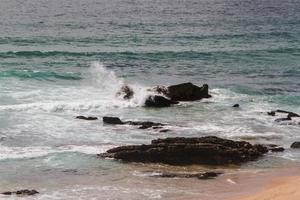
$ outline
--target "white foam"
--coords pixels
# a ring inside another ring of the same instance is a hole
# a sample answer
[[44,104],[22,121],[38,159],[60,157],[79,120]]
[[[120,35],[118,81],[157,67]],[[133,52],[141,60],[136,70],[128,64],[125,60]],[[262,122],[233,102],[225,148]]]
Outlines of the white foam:
[[30,158],[41,157],[46,156],[53,153],[76,152],[93,155],[104,152],[111,148],[116,147],[113,145],[101,145],[97,146],[81,145],[66,145],[58,147],[41,146],[27,147],[9,147],[1,145],[0,146],[0,160],[9,159],[15,159]]

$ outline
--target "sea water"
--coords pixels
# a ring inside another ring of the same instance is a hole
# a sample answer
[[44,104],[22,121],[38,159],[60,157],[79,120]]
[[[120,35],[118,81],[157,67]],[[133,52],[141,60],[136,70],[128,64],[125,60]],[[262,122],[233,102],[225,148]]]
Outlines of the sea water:
[[[1,0],[0,7],[0,190],[35,188],[42,193],[34,199],[168,199],[193,197],[201,195],[205,198],[211,199],[215,186],[220,186],[223,182],[211,182],[201,183],[197,180],[180,180],[152,178],[149,174],[164,171],[197,172],[211,170],[205,166],[178,167],[162,165],[125,164],[117,161],[100,159],[95,155],[117,146],[131,144],[148,144],[152,139],[170,137],[197,137],[211,135],[237,140],[246,140],[252,143],[276,144],[287,148],[286,152],[269,154],[263,158],[238,167],[221,167],[215,169],[232,173],[280,168],[290,165],[299,165],[300,151],[288,149],[292,142],[300,140],[300,126],[295,122],[279,123],[274,121],[277,117],[267,116],[268,111],[279,109],[300,113],[300,1],[294,0],[145,0],[33,0],[29,1]],[[147,89],[157,85],[169,85],[192,81],[196,85],[209,84],[212,98],[194,102],[185,102],[168,108],[156,109],[144,108],[143,103],[149,93]],[[134,127],[104,125],[101,120],[93,121],[82,121],[74,118],[78,115],[93,116],[116,116],[126,120],[148,120],[167,124],[171,132],[161,133],[156,130],[141,130]],[[125,83],[135,90],[134,98],[128,101],[116,98],[116,93]],[[240,104],[240,108],[231,108],[236,103]]]

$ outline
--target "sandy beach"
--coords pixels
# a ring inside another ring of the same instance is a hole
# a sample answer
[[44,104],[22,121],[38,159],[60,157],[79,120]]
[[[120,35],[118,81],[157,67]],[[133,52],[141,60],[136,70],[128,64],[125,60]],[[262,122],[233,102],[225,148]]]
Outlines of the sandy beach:
[[292,176],[288,177],[279,177],[274,179],[260,192],[251,196],[244,197],[236,199],[237,200],[299,200],[300,198],[300,192],[299,188],[300,184],[300,176]]

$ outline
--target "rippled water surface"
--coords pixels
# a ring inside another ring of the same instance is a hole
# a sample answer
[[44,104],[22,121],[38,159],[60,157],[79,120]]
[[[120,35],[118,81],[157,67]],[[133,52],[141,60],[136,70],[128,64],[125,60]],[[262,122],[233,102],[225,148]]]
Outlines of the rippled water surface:
[[[217,170],[233,173],[253,172],[291,165],[299,165],[300,152],[289,148],[291,143],[300,139],[300,127],[296,118],[290,123],[276,123],[275,118],[265,114],[268,110],[283,109],[300,113],[300,2],[296,0],[189,0],[185,1],[169,0],[127,0],[33,0],[29,1],[1,0],[0,5],[0,169],[0,189],[9,190],[31,187],[43,192],[35,199],[155,199],[194,198],[198,196],[209,199],[228,190],[214,189],[229,184],[224,177],[207,183],[196,180],[156,179],[148,176],[149,172],[164,171],[196,172],[209,170],[204,166],[178,167],[158,165],[126,164],[111,160],[98,159],[96,155],[118,145],[149,143],[152,139],[177,136],[194,137],[208,135],[215,135],[226,138],[247,140],[253,143],[274,143],[287,148],[286,152],[270,154],[259,160],[239,167],[218,167]],[[190,81],[199,85],[208,82],[213,99],[181,104],[169,108],[157,109],[143,108],[143,102],[148,94],[147,88],[157,85],[168,85]],[[154,130],[142,130],[126,126],[104,126],[101,121],[81,121],[74,118],[78,115],[96,116],[100,118],[105,115],[116,116],[126,120],[149,120],[169,124],[170,132],[164,133]],[[120,100],[114,94],[125,83],[135,89],[135,97],[129,101]],[[238,110],[231,107],[236,103],[242,105]]]

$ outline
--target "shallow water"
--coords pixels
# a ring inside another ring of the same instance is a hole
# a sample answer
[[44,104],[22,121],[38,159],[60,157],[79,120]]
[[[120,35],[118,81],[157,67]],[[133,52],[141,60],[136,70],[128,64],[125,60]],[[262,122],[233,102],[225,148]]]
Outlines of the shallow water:
[[[300,125],[274,122],[274,117],[266,115],[267,110],[284,109],[300,113],[300,3],[294,0],[282,1],[277,0],[249,1],[206,0],[170,1],[133,1],[119,0],[115,1],[77,0],[50,1],[36,0],[31,1],[3,0],[0,5],[0,188],[10,190],[31,187],[36,188],[43,193],[34,198],[41,199],[165,199],[193,197],[203,193],[209,198],[214,192],[214,184],[226,184],[219,179],[208,183],[199,183],[195,180],[152,179],[146,176],[148,171],[173,170],[182,172],[208,170],[202,166],[175,169],[171,166],[127,164],[97,158],[96,154],[119,145],[149,143],[152,139],[179,136],[192,137],[210,135],[215,135],[227,138],[248,140],[253,143],[274,143],[287,148],[286,152],[270,154],[257,161],[248,163],[240,167],[224,167],[219,170],[232,173],[249,172],[299,165],[300,155],[299,151],[288,149],[291,143],[300,139]],[[197,102],[179,104],[170,108],[156,109],[145,109],[142,104],[148,93],[147,88],[157,85],[168,85],[188,81],[201,85],[208,82],[213,98]],[[78,114],[101,117],[106,115],[117,116],[126,120],[150,120],[169,124],[170,132],[162,133],[155,130],[140,130],[132,127],[103,125],[101,121],[83,121],[75,119]],[[135,98],[127,102],[116,98],[115,93],[124,84],[128,84],[135,89]],[[238,110],[231,107],[236,103],[242,105]],[[205,186],[206,190],[198,190]]]

